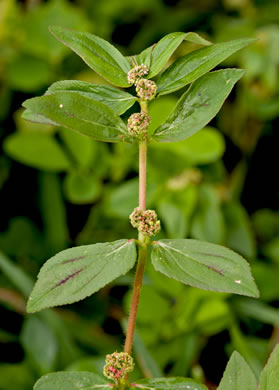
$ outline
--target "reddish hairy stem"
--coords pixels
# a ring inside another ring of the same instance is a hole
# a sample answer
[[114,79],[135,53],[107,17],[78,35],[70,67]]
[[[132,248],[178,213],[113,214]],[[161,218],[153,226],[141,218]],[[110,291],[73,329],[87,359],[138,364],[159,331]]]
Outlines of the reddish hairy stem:
[[131,305],[128,325],[125,343],[124,352],[131,353],[134,334],[136,322],[136,318],[137,314],[140,295],[145,266],[147,254],[147,247],[141,247],[140,245],[139,249],[138,260],[135,279],[134,284],[132,299]]
[[143,142],[139,144],[139,208],[143,210],[145,210],[146,206],[146,170],[147,150],[147,142]]
[[[132,299],[129,318],[127,331],[125,343],[124,352],[131,353],[134,334],[140,294],[144,272],[148,248],[147,245],[149,241],[149,237],[145,236],[143,233],[139,232],[138,241],[139,239],[140,245],[138,251],[138,259],[136,273],[133,290]],[[147,143],[142,141],[139,145],[139,208],[145,211],[146,205],[146,170],[147,148]]]

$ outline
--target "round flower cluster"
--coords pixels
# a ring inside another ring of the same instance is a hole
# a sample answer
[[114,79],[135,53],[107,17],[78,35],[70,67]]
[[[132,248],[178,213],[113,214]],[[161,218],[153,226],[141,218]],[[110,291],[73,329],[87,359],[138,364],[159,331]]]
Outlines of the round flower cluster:
[[135,113],[130,116],[128,120],[128,130],[131,135],[137,138],[140,138],[145,139],[147,136],[147,129],[149,125],[151,119],[147,114],[143,112],[138,112],[140,113]]
[[143,64],[136,66],[129,71],[128,74],[128,83],[132,85],[137,84],[137,82],[147,74],[148,74],[149,70],[147,66]]
[[153,236],[159,232],[161,228],[160,224],[160,220],[157,219],[157,215],[155,211],[153,210],[146,210],[144,211],[139,208],[135,208],[129,218],[131,223],[133,227],[137,228],[139,232],[142,232],[149,236]]
[[151,100],[155,97],[157,90],[157,86],[155,82],[151,80],[144,79],[140,79],[137,83],[136,86],[136,90],[137,94],[140,98],[140,99],[148,101]]
[[124,379],[127,374],[133,371],[134,367],[134,363],[133,358],[127,353],[123,352],[117,353],[119,352],[114,352],[114,353],[106,356],[106,364],[104,368],[104,376],[118,383],[123,379]]

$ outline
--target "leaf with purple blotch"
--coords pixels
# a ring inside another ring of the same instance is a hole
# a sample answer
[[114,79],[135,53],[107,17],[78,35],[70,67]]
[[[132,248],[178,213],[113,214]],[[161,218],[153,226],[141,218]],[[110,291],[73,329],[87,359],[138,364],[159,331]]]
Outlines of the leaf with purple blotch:
[[117,241],[76,247],[64,250],[48,260],[41,269],[38,279],[30,296],[27,306],[27,311],[30,313],[36,312],[46,308],[72,303],[86,298],[118,277],[127,273],[134,265],[136,261],[136,247],[133,240],[122,239]]
[[156,270],[171,278],[178,280],[185,284],[207,290],[232,293],[255,297],[259,297],[259,292],[251,274],[249,265],[246,260],[236,253],[229,249],[219,245],[201,241],[189,239],[182,239],[170,240],[165,239],[154,242],[154,246],[151,256],[152,262]]

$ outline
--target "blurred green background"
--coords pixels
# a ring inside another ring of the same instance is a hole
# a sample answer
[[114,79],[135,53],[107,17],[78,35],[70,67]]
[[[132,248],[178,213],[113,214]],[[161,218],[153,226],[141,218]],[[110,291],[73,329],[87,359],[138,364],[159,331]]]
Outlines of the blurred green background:
[[[221,65],[243,67],[246,73],[209,127],[181,143],[150,145],[148,173],[148,206],[157,210],[162,223],[161,237],[176,238],[190,237],[228,246],[248,259],[261,293],[259,300],[204,291],[184,286],[157,273],[148,264],[140,305],[134,350],[137,366],[134,377],[167,375],[190,376],[205,383],[213,390],[218,384],[230,353],[235,349],[241,353],[258,375],[270,352],[279,339],[279,235],[278,186],[279,40],[279,2],[270,0],[73,0],[27,1],[0,0],[0,205],[0,390],[31,390],[36,379],[46,373],[59,370],[87,370],[101,373],[106,353],[122,349],[134,272],[119,279],[93,296],[79,303],[33,315],[25,315],[25,303],[39,269],[46,259],[68,246],[108,241],[135,236],[135,231],[129,226],[128,216],[137,204],[137,151],[134,145],[99,143],[69,130],[25,122],[21,117],[23,100],[41,95],[52,82],[65,79],[75,79],[104,84],[103,80],[83,63],[81,59],[53,38],[48,31],[48,25],[58,25],[82,31],[89,31],[112,42],[126,55],[136,54],[171,31],[194,31],[215,42],[242,37],[258,37],[258,42],[235,55]],[[159,125],[173,108],[181,92],[161,98],[150,104],[153,127]],[[183,43],[171,60],[197,48],[194,44]]]

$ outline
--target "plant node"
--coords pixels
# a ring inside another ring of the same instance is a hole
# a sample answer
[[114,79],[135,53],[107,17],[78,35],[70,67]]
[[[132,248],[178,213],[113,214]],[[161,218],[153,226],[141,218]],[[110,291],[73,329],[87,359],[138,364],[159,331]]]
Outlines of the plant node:
[[133,371],[134,367],[134,363],[133,359],[128,353],[124,352],[114,352],[114,353],[106,356],[106,364],[103,372],[105,377],[106,377],[112,380],[117,384],[120,384],[122,380],[126,377],[126,375]]
[[138,66],[136,66],[129,71],[128,74],[128,83],[132,85],[136,85],[141,78],[148,74],[149,70],[149,69],[146,65],[142,64]]
[[136,91],[139,98],[145,101],[149,101],[153,99],[155,97],[157,90],[157,86],[155,82],[151,80],[143,79],[141,79],[137,82],[136,87]]
[[160,220],[157,219],[157,215],[155,211],[153,210],[145,210],[145,211],[139,208],[135,208],[129,218],[131,223],[133,227],[138,229],[138,231],[147,234],[145,235],[151,236],[155,235],[159,232],[161,228],[160,224]]
[[131,135],[136,138],[144,140],[147,138],[147,130],[151,119],[147,114],[142,111],[141,112],[132,114],[129,118],[128,121],[128,130]]

